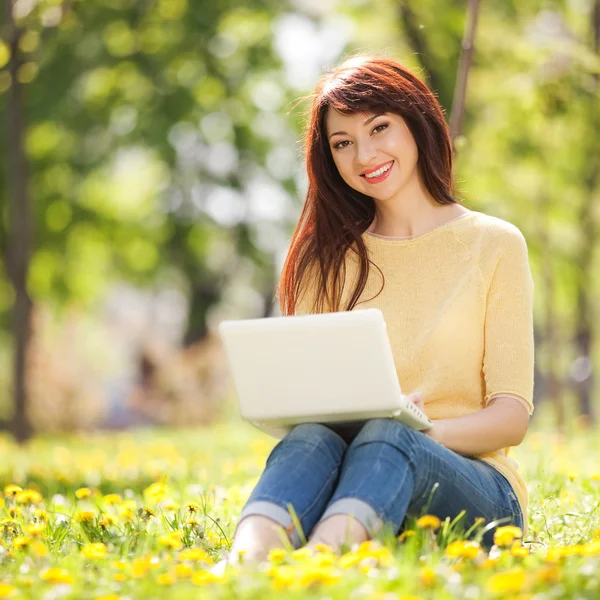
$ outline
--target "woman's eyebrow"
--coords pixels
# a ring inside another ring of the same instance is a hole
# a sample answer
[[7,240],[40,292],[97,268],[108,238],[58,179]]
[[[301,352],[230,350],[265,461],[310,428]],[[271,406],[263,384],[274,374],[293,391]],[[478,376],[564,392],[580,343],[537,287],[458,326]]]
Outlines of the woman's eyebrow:
[[[363,124],[363,126],[366,126],[376,118],[383,115],[385,113],[378,113],[368,118]],[[329,139],[330,138],[336,135],[347,135],[347,133],[343,131],[339,131],[333,133],[329,135]]]

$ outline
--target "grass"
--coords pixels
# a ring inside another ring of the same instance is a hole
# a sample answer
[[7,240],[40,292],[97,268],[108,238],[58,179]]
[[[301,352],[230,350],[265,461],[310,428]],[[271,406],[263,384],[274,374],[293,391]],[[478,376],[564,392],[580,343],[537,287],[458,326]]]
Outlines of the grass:
[[600,598],[600,466],[596,463],[600,448],[593,433],[578,432],[567,441],[552,433],[533,431],[515,452],[530,488],[529,532],[521,545],[517,531],[506,530],[488,554],[473,542],[464,541],[452,523],[437,524],[433,518],[411,523],[400,539],[387,530],[381,538],[336,556],[325,548],[313,556],[304,550],[272,553],[270,563],[257,570],[229,569],[221,578],[210,573],[210,567],[227,552],[240,509],[259,477],[274,440],[238,421],[203,429],[180,431],[143,431],[114,434],[88,434],[64,438],[42,437],[19,449],[4,437],[0,441],[0,597],[36,599],[123,600],[163,598],[262,599],[274,597],[329,599],[408,600],[417,599],[546,599]]

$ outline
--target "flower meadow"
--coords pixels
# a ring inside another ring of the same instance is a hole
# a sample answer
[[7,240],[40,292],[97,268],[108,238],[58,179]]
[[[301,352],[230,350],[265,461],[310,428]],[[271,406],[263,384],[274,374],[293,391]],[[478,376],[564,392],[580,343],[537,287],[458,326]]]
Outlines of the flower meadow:
[[0,598],[110,600],[169,598],[253,599],[288,598],[395,600],[493,599],[534,600],[600,598],[600,477],[599,446],[592,432],[579,432],[568,441],[552,433],[530,432],[525,443],[514,451],[530,487],[529,528],[525,535],[517,528],[505,525],[497,529],[494,547],[486,549],[479,545],[485,522],[466,530],[460,522],[441,521],[428,513],[407,522],[401,533],[383,530],[378,538],[334,553],[324,545],[314,552],[303,549],[272,550],[268,561],[257,567],[241,566],[214,569],[229,548],[238,515],[276,441],[242,423],[220,423],[210,427],[192,430],[83,434],[66,438],[39,437],[22,449],[5,437],[0,440]]

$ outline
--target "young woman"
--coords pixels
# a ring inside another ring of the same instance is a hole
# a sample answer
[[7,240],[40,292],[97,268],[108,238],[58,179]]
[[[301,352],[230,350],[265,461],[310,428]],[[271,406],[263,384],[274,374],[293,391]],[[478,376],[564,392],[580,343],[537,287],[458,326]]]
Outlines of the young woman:
[[[352,439],[316,423],[297,426],[273,448],[263,473],[240,516],[230,555],[231,563],[243,552],[245,561],[260,561],[287,537],[296,548],[301,544],[288,507],[293,506],[311,548],[320,543],[338,550],[343,542],[365,542],[387,523],[398,533],[407,515],[417,515],[425,510],[443,520],[465,511],[466,526],[480,518],[523,527],[526,523],[527,488],[507,450],[523,441],[533,407],[533,287],[526,242],[518,228],[505,221],[461,206],[454,195],[452,146],[444,116],[435,97],[421,80],[396,61],[383,57],[358,56],[325,74],[317,86],[306,136],[306,158],[309,180],[306,202],[295,231],[278,288],[282,314],[379,308],[384,314],[401,386],[435,423],[430,430],[421,433],[391,419],[369,420]],[[494,529],[483,538],[489,544]]]

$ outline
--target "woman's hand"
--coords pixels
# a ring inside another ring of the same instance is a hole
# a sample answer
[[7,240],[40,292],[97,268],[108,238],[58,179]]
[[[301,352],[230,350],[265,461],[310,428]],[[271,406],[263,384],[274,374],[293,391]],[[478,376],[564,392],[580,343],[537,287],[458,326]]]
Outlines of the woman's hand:
[[[426,413],[423,396],[421,392],[414,392],[408,396],[409,401],[412,401],[418,409],[425,414]],[[439,429],[434,422],[430,428],[426,430],[422,430],[422,434],[423,433],[432,439],[438,442],[438,443],[442,443],[439,434]]]

